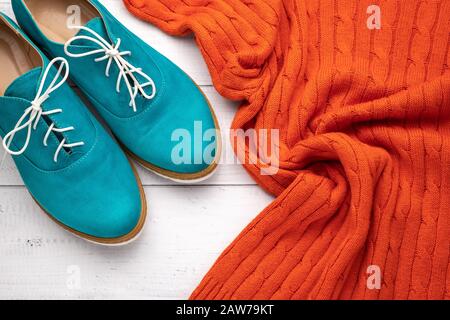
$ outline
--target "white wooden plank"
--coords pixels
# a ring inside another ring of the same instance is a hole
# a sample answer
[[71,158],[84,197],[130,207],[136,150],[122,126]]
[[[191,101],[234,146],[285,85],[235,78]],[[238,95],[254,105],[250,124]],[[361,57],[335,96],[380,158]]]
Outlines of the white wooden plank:
[[12,17],[13,15],[12,9],[10,5],[10,0],[0,0],[0,11],[8,15],[8,16]]
[[[97,246],[74,237],[52,222],[41,212],[23,187],[0,188],[0,299],[70,299],[74,298],[93,299],[119,298],[136,299],[186,299],[222,251],[252,219],[271,201],[271,197],[255,186],[235,187],[146,187],[149,207],[149,220],[140,239],[128,246],[114,248]],[[75,279],[79,271],[79,286],[68,281]]]
[[[133,16],[125,7],[121,0],[100,0],[117,19],[138,36],[174,62],[190,75],[199,85],[211,85],[212,81],[208,70],[203,58],[192,37],[184,37],[182,38],[169,36],[152,25]],[[13,16],[10,6],[10,0],[0,0],[0,10],[6,12],[8,15]]]

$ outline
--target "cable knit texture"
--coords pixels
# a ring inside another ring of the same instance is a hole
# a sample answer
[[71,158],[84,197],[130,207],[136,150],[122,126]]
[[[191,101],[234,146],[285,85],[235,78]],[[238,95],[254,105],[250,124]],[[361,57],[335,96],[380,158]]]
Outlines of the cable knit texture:
[[[232,128],[280,129],[280,170],[275,176],[260,175],[260,165],[246,164],[245,168],[260,185],[278,197],[238,237],[223,253],[192,295],[191,299],[450,299],[449,241],[450,231],[450,82],[449,66],[450,1],[377,0],[123,0],[131,12],[173,35],[186,35],[192,31],[207,63],[216,88],[226,98],[244,101],[237,112]],[[369,30],[367,8],[374,3],[381,8],[381,30]],[[382,276],[381,289],[369,289],[367,269],[372,265],[379,266]]]

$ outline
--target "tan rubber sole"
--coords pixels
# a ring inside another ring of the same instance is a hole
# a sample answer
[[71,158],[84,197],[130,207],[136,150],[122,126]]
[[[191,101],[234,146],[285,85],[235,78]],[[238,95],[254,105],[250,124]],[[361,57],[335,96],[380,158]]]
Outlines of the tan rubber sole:
[[208,98],[197,84],[197,87],[205,98],[207,102],[212,115],[215,126],[217,132],[216,139],[217,146],[215,159],[213,160],[212,164],[202,171],[190,174],[184,174],[175,172],[161,168],[152,164],[148,162],[136,155],[127,148],[122,144],[121,145],[125,152],[133,159],[143,167],[148,170],[155,173],[160,176],[170,179],[177,182],[186,183],[197,181],[201,181],[209,177],[216,170],[221,157],[222,151],[222,145],[221,130],[215,113]]
[[145,193],[140,179],[137,173],[135,166],[130,162],[132,169],[137,181],[140,194],[141,202],[141,208],[142,208],[139,221],[135,228],[129,233],[123,236],[116,238],[100,238],[88,235],[77,231],[63,224],[56,219],[52,216],[33,198],[33,199],[39,206],[42,210],[48,217],[62,228],[78,237],[93,243],[98,244],[112,246],[117,246],[126,244],[131,242],[137,238],[141,232],[145,224],[146,219],[147,215],[147,203]]

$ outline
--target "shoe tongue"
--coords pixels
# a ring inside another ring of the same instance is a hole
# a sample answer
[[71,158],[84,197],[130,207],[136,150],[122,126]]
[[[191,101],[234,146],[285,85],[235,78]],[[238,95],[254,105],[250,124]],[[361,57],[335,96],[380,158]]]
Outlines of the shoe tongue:
[[[86,27],[94,31],[103,38],[109,42],[108,40],[109,38],[108,33],[101,17],[97,17],[92,19],[85,24],[85,28]],[[78,45],[91,46],[96,46],[96,44],[91,41],[84,39],[79,39],[81,40],[77,40],[74,44]],[[80,36],[82,35],[92,37],[94,36],[88,31],[81,29],[76,35],[76,36]]]
[[31,101],[35,98],[36,93],[36,89],[39,82],[41,73],[42,71],[42,67],[37,67],[27,72],[19,77],[15,80],[11,84],[6,90],[4,95],[9,97],[13,97],[22,98]]

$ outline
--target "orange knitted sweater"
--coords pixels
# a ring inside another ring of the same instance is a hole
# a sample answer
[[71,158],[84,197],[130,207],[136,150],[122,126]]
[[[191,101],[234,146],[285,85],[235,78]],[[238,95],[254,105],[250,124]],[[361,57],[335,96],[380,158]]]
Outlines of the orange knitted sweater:
[[[223,253],[192,295],[192,299],[450,299],[450,68],[450,1],[382,0],[124,0],[129,10],[136,15],[153,23],[170,34],[184,35],[192,31],[208,65],[216,88],[224,97],[244,101],[235,117],[233,128],[280,129],[280,171],[274,176],[261,176],[259,165],[245,164],[246,169],[262,187],[277,196],[276,200],[255,219]],[[369,29],[367,21],[372,3],[380,7],[381,29]],[[381,287],[372,286],[372,277],[381,274]]]

